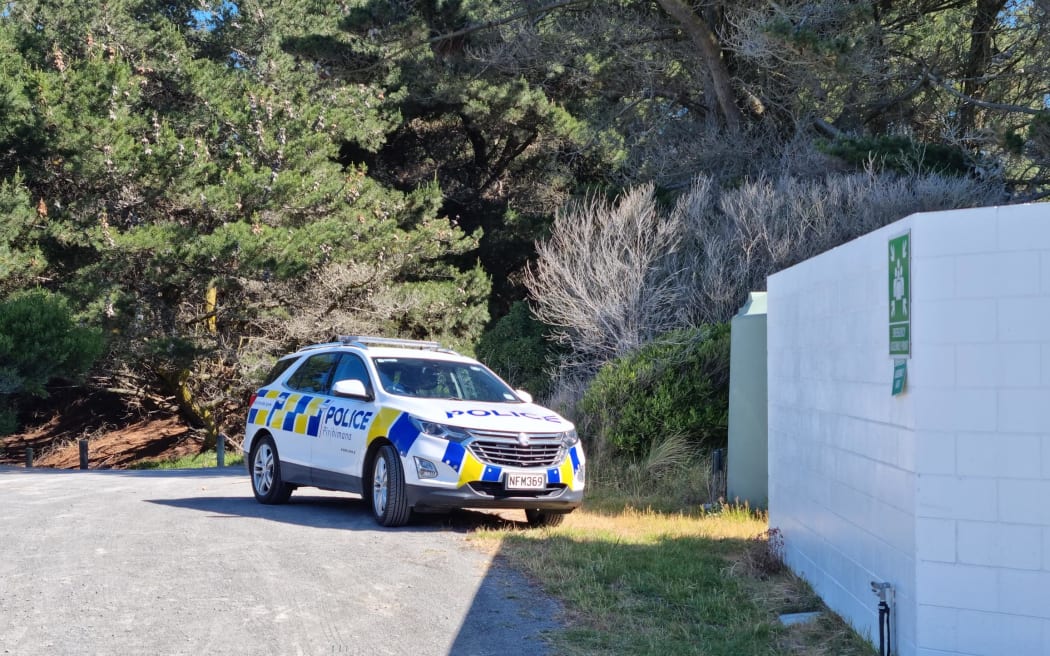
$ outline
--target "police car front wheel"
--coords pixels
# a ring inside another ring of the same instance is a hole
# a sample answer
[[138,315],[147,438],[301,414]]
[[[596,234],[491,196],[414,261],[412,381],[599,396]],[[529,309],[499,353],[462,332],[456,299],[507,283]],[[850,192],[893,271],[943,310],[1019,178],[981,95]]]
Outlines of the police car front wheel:
[[258,439],[252,450],[252,482],[253,492],[257,500],[264,504],[280,504],[286,502],[291,494],[293,488],[282,480],[279,459],[275,444],[270,436],[266,435]]
[[372,509],[376,521],[384,526],[393,527],[404,525],[409,519],[411,512],[407,501],[404,472],[400,458],[394,446],[390,444],[384,444],[377,450],[373,463],[371,482]]

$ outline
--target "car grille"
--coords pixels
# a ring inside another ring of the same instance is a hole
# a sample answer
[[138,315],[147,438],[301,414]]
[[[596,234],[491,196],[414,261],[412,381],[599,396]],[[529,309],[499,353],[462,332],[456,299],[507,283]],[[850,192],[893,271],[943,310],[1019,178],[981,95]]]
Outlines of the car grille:
[[519,440],[519,434],[506,432],[470,431],[474,438],[468,445],[469,450],[481,461],[488,464],[506,467],[551,467],[564,460],[565,452],[561,435],[554,433],[528,433],[529,445],[522,445]]

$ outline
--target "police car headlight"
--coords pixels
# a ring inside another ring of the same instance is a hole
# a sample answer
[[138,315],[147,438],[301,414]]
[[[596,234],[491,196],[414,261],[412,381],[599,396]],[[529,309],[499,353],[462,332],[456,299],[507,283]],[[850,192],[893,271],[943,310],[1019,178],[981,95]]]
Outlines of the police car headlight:
[[571,447],[578,443],[579,439],[576,429],[572,429],[561,434],[562,441],[565,447]]
[[423,434],[448,440],[458,442],[464,441],[470,437],[469,433],[461,428],[424,420],[410,415],[410,420],[415,427]]

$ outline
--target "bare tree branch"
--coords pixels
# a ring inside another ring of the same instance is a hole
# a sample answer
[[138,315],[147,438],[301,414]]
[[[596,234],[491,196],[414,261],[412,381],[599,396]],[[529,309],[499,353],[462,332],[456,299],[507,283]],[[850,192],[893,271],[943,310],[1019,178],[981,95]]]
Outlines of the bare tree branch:
[[[405,45],[384,56],[388,59],[398,56],[419,47],[436,44],[446,41],[453,40],[480,31],[490,29],[526,18],[542,16],[558,9],[575,5],[589,4],[593,0],[558,0],[541,7],[521,11],[502,18],[486,21],[465,27],[455,31],[439,35],[426,40],[420,40]],[[361,70],[366,70],[375,66],[373,65]]]
[[1032,115],[1038,115],[1047,110],[1041,109],[1037,109],[1021,105],[984,101],[967,95],[956,89],[949,83],[941,79],[933,73],[927,72],[925,75],[927,79],[935,85],[947,91],[952,95],[964,101],[985,109]]

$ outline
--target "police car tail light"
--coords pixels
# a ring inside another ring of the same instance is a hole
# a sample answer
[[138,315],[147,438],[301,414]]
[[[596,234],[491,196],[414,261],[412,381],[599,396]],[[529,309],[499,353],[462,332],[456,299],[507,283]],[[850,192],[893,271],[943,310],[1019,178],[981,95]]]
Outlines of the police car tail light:
[[463,429],[434,422],[427,421],[410,415],[410,419],[414,426],[422,433],[430,436],[437,437],[457,442],[463,441],[469,438],[470,434]]
[[249,403],[248,406],[249,408],[253,406],[258,396],[258,394],[256,393],[252,393],[250,397]]
[[576,429],[572,429],[561,434],[562,441],[565,447],[568,448],[573,446],[578,443],[579,439]]

